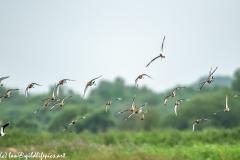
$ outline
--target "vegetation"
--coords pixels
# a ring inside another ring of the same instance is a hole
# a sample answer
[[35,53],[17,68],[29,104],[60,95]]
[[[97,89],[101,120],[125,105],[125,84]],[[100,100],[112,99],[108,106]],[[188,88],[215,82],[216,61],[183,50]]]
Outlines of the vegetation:
[[230,130],[228,129],[211,129],[193,132],[189,131],[169,130],[154,130],[150,132],[143,131],[135,132],[129,132],[123,131],[121,132],[112,130],[106,133],[102,133],[92,134],[87,131],[85,131],[80,134],[65,132],[59,132],[55,134],[45,133],[28,133],[17,130],[16,129],[8,131],[11,135],[1,138],[1,146],[0,148],[1,152],[10,152],[14,153],[23,152],[26,154],[30,152],[43,152],[46,154],[65,154],[66,156],[64,159],[70,160],[75,159],[107,159],[134,159],[138,160],[149,159],[147,160],[156,159],[164,159],[193,160],[191,159],[202,160],[208,159],[215,160],[222,160],[226,159],[231,160],[240,158],[239,146],[240,138],[239,136],[240,132],[240,128]]

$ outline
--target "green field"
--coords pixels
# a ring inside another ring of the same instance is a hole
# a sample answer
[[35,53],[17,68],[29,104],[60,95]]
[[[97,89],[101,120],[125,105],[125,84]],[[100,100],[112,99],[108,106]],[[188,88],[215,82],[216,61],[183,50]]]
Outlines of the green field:
[[[65,154],[65,160],[82,159],[90,160],[95,159],[115,160],[120,159],[124,160],[129,159],[140,160],[145,159],[149,160],[164,159],[168,160],[172,159],[183,160],[225,160],[240,159],[240,128],[228,130],[211,129],[193,132],[189,131],[168,130],[160,131],[162,130],[157,130],[149,132],[144,131],[136,132],[131,132],[109,131],[106,133],[91,134],[86,131],[80,134],[64,132],[50,133],[23,133],[18,130],[8,130],[8,135],[0,138],[1,144],[0,149],[2,153],[18,154],[20,152],[27,154],[33,152],[38,152],[50,155],[61,155]],[[14,159],[7,156],[5,159]],[[28,158],[31,159],[41,159],[39,158]],[[14,158],[18,160],[23,158]]]

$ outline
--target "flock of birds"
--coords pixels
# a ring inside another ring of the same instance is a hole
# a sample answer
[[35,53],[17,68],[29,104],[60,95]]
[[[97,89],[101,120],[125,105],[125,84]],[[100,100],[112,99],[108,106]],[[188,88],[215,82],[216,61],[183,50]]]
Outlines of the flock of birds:
[[[75,80],[67,79],[63,79],[58,82],[58,83],[53,89],[52,95],[47,98],[40,101],[44,103],[32,114],[36,114],[41,108],[52,105],[51,106],[50,111],[52,111],[55,106],[63,107],[65,105],[64,101],[67,99],[72,97],[73,96],[68,96],[61,99],[57,99],[57,98],[59,94],[60,86],[64,85],[68,81],[73,81]],[[131,114],[124,120],[126,121],[127,120],[134,115],[142,113],[143,114],[139,117],[134,117],[134,119],[139,118],[144,121],[145,115],[145,114],[149,112],[150,111],[144,111],[143,113],[143,107],[147,105],[147,103],[144,104],[138,107],[135,104],[136,92],[135,90],[135,93],[130,108],[128,108],[122,111],[117,112],[115,113],[120,114],[128,111]],[[216,71],[218,67],[217,66],[213,72],[211,67],[209,74],[207,78],[204,82],[200,83],[200,88],[196,91],[198,92],[202,89],[204,85],[208,83],[209,84],[213,82],[214,80],[213,75],[215,71]],[[163,54],[164,40],[165,42],[165,35],[164,37],[161,48],[160,54],[156,57],[151,60],[146,66],[147,67],[154,61],[159,58],[163,59],[163,58],[167,57]],[[164,105],[168,104],[167,103],[168,98],[172,98],[176,96],[176,92],[177,90],[185,88],[186,87],[177,87],[168,95],[164,98]],[[7,98],[11,98],[11,92],[13,92],[18,90],[20,89],[9,89],[4,95],[0,96],[0,106],[2,101],[2,100]],[[88,87],[95,85],[95,80],[96,80],[102,76],[102,75],[93,79],[88,82],[87,83],[84,90],[83,97],[84,97]],[[152,79],[153,78],[146,74],[141,74],[135,79],[135,83],[136,89],[137,91],[138,89],[138,80],[147,77]],[[34,86],[40,86],[42,85],[36,83],[32,83],[27,86],[27,87],[25,91],[26,99],[28,99],[28,90],[32,88],[34,88]],[[180,105],[182,101],[187,101],[190,99],[180,99],[175,102],[174,109],[176,115],[177,117],[177,109],[178,105]],[[111,104],[113,100],[117,100],[118,101],[122,99],[123,98],[116,98],[109,100],[106,104],[105,109],[105,113],[107,117],[107,110],[108,108]],[[213,114],[214,115],[215,115],[221,112],[229,112],[230,110],[228,106],[228,96],[226,96],[226,108]],[[88,117],[84,116],[71,121],[63,130],[64,131],[71,125],[76,123],[79,119],[84,119]],[[10,122],[5,124],[1,127],[0,136],[5,136],[6,134],[4,130],[10,123]],[[194,126],[199,123],[203,120],[209,120],[204,118],[199,118],[201,119],[197,119],[193,125],[192,131],[194,131]],[[3,86],[2,81],[10,77],[8,76],[0,78],[0,87]],[[235,95],[234,97],[240,96],[240,95]]]

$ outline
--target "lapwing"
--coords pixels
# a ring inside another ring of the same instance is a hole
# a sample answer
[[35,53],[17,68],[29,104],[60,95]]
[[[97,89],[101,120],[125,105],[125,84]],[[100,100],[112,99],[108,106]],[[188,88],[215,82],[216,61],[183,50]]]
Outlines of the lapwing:
[[10,122],[6,124],[1,127],[0,136],[4,136],[8,134],[6,133],[4,133],[4,129],[10,124]]

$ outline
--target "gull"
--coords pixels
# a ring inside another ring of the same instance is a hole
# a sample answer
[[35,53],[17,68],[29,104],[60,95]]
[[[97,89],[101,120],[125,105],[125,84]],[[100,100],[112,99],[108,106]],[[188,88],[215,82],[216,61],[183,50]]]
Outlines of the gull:
[[61,102],[59,103],[57,103],[53,104],[50,110],[51,111],[54,107],[56,105],[60,105],[58,106],[62,107],[66,104],[64,104],[64,100],[72,97],[73,96],[70,96],[63,98]]
[[0,97],[0,105],[1,103],[1,102],[3,98],[7,98],[12,97],[11,95],[11,91],[15,91],[20,89],[10,89],[8,90],[7,91],[5,95],[4,93],[4,95]]
[[175,97],[176,95],[176,90],[183,88],[186,88],[184,87],[178,87],[174,89],[172,93],[164,98],[164,104],[165,106],[167,102],[167,98],[171,97]]
[[163,49],[165,37],[165,35],[162,43],[160,55],[151,60],[146,66],[146,67],[150,65],[150,63],[151,63],[158,58],[162,57],[161,58],[161,59],[166,57],[165,56],[163,53]]
[[226,94],[226,108],[225,109],[215,113],[212,114],[215,115],[218,113],[223,112],[221,111],[228,112],[230,111],[230,108],[228,106],[228,96]]
[[201,122],[199,121],[206,120],[210,121],[208,119],[200,118],[202,119],[197,119],[193,125],[193,130],[192,130],[194,133],[194,126],[199,123]]
[[144,104],[133,111],[132,112],[124,121],[125,121],[131,117],[132,115],[141,113],[142,112],[142,108],[148,104],[146,103]]
[[136,106],[135,106],[134,102],[136,97],[136,91],[135,94],[133,98],[132,103],[130,108],[126,110],[118,112],[115,112],[118,114],[123,113],[127,111],[132,111],[133,112],[134,111]]
[[92,84],[96,85],[95,82],[95,80],[101,77],[102,75],[98,77],[91,80],[87,83],[85,88],[84,91],[83,97],[84,97],[88,87],[94,85]]
[[199,85],[201,85],[199,89],[196,91],[198,92],[202,89],[205,84],[208,83],[210,84],[213,80],[214,78],[213,77],[213,73],[217,70],[218,66],[217,66],[215,70],[212,72],[210,71],[212,71],[212,67],[211,67],[208,77],[205,82],[200,83]]
[[75,120],[73,120],[70,124],[69,123],[67,127],[62,130],[65,131],[70,125],[75,124],[76,124],[76,123],[79,119],[83,119],[87,117],[88,116],[84,116],[84,117],[79,118]]
[[42,86],[36,83],[32,83],[28,85],[25,91],[26,97],[28,100],[28,89],[34,88],[34,85]]
[[109,101],[107,102],[105,108],[105,113],[107,117],[107,107],[111,105],[112,101],[113,100],[122,100],[122,98],[117,98],[113,99]]
[[142,79],[144,77],[142,76],[147,76],[152,79],[153,78],[146,74],[142,74],[138,76],[135,81],[136,88],[138,89],[138,84],[137,83],[138,79]]
[[45,103],[32,114],[36,114],[41,108],[45,106],[49,106],[52,101],[47,102],[49,101],[45,102],[43,102]]
[[[139,119],[144,120],[145,117],[144,116],[145,114],[149,112],[150,111],[146,111],[142,113],[144,114],[140,117],[134,117],[137,118],[141,118]],[[134,120],[134,119],[133,118],[133,120]]]
[[0,80],[0,86],[4,86],[3,85],[1,82],[1,81],[7,78],[9,78],[9,76],[5,76],[7,77],[1,77]]
[[6,133],[4,133],[4,129],[10,124],[10,122],[6,124],[1,127],[0,136],[4,136],[8,134]]
[[186,101],[190,100],[188,99],[180,99],[176,101],[174,106],[174,110],[177,117],[177,107],[181,102],[185,100]]
[[55,83],[55,87],[53,89],[52,96],[49,98],[44,99],[40,101],[40,102],[48,100],[55,101],[56,99],[54,92],[55,92],[56,85]]
[[57,95],[58,97],[60,85],[64,85],[63,84],[68,82],[66,81],[76,81],[74,80],[67,79],[63,79],[59,81],[56,87],[57,89]]

